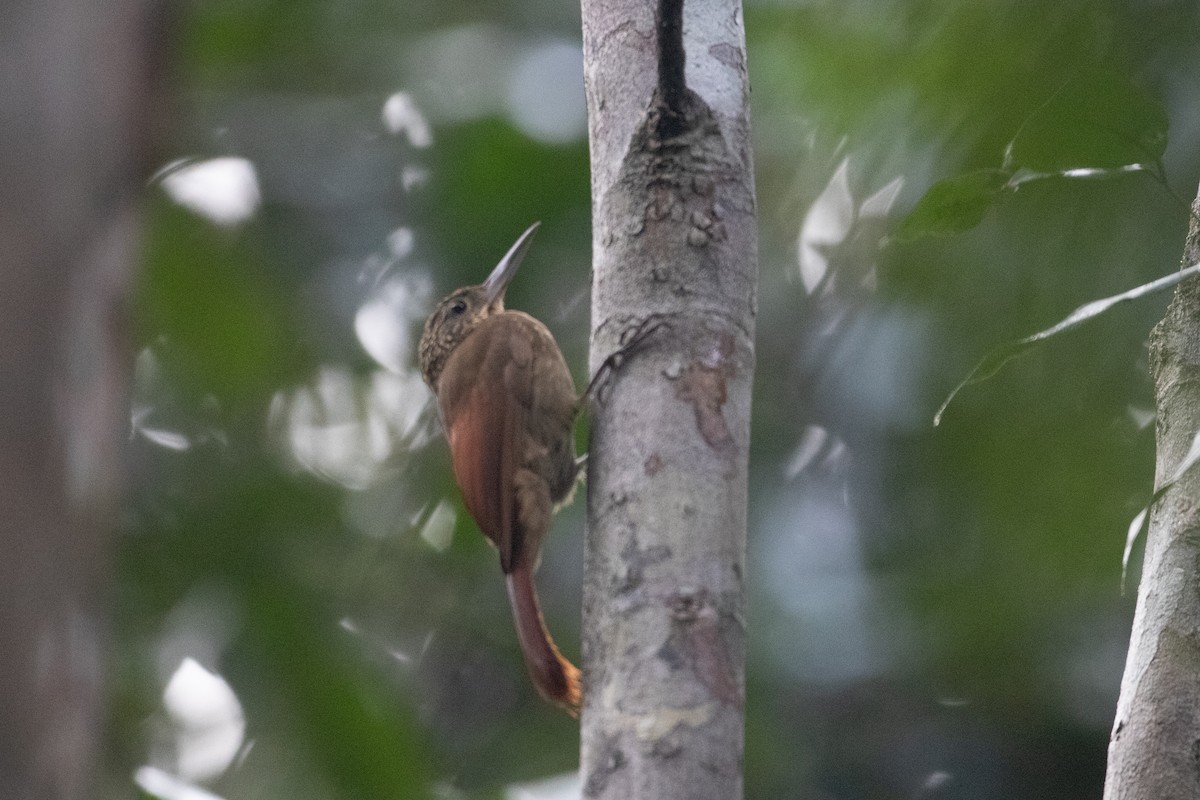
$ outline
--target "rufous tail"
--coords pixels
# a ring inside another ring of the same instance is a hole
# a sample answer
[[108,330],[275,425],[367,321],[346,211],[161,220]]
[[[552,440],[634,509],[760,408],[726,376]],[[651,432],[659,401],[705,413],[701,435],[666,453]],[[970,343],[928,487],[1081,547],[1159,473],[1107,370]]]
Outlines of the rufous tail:
[[562,707],[572,716],[578,716],[581,699],[580,671],[560,653],[544,623],[531,570],[526,565],[518,565],[505,577],[516,629],[526,665],[535,686],[544,698]]

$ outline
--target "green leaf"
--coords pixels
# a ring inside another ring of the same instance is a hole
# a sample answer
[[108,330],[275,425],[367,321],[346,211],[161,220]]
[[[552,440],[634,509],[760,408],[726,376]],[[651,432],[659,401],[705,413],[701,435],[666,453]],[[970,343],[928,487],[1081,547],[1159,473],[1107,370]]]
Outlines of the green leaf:
[[1066,83],[1025,120],[1006,148],[1005,166],[1014,170],[1020,168],[1047,173],[1085,168],[1112,169],[1132,164],[1151,164],[1161,159],[1167,144],[1167,116],[1161,104],[1122,75],[1109,68],[1081,72]]
[[994,375],[1011,359],[1042,341],[1076,327],[1106,311],[1114,305],[1161,291],[1171,287],[1190,276],[1200,273],[1200,262],[1170,275],[1165,276],[1122,293],[1090,302],[1078,307],[1057,324],[1026,337],[1000,345],[985,356],[953,390],[939,408],[934,417],[933,424],[937,426],[950,403],[962,389],[969,385],[980,382]]
[[1009,172],[996,169],[985,169],[948,178],[933,185],[896,230],[895,238],[900,241],[908,241],[927,236],[945,236],[965,231],[977,225],[1007,184],[1010,176]]

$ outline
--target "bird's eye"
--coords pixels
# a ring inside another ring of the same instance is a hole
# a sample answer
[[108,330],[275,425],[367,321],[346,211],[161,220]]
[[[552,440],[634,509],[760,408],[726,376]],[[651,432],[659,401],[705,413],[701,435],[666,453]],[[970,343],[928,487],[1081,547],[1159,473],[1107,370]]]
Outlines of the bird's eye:
[[467,309],[467,305],[464,300],[458,299],[449,307],[449,315],[453,317],[463,314]]

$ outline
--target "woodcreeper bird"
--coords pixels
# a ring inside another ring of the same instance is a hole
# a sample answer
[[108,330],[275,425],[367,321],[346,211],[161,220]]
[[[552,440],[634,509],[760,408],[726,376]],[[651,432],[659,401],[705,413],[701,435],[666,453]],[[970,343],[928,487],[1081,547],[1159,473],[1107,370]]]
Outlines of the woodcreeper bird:
[[532,681],[543,697],[577,715],[581,697],[579,670],[560,654],[544,623],[533,578],[542,544],[556,507],[569,499],[577,479],[573,427],[581,402],[562,353],[548,328],[528,314],[504,309],[504,295],[532,241],[538,222],[523,233],[482,284],[458,289],[441,300],[427,320],[418,346],[421,374],[434,393],[450,448],[454,475],[470,515],[498,550],[520,646]]

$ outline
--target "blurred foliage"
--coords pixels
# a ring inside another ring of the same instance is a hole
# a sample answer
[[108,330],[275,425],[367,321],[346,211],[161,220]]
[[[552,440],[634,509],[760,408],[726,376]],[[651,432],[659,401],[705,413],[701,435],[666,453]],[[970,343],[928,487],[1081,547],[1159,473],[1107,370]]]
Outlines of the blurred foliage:
[[[1096,798],[1134,600],[1118,591],[1125,528],[1152,491],[1153,405],[1143,342],[1167,298],[1120,305],[1079,332],[1055,336],[956,400],[938,429],[930,424],[938,403],[993,347],[1052,325],[1076,307],[1167,275],[1177,265],[1200,167],[1200,87],[1195,59],[1200,12],[1192,2],[760,2],[746,6],[762,245],[752,484],[746,778],[749,798]],[[542,2],[401,4],[362,0],[193,0],[182,5],[174,54],[178,125],[159,147],[165,161],[237,155],[255,165],[263,201],[251,220],[223,227],[175,204],[157,183],[148,188],[146,266],[140,295],[131,484],[118,565],[107,786],[124,798],[141,766],[181,773],[179,723],[163,706],[163,689],[185,657],[227,680],[243,708],[246,740],[226,770],[193,781],[224,798],[491,798],[577,766],[577,725],[536,698],[521,665],[495,558],[461,510],[426,394],[412,374],[412,346],[427,305],[454,286],[480,279],[530,220],[544,225],[509,299],[554,329],[582,386],[586,370],[590,232],[586,140],[536,140],[509,85],[543,43],[579,40],[577,8]],[[577,654],[582,503],[559,516],[540,577],[549,622],[568,653]],[[432,144],[380,115],[398,91],[426,116]],[[395,312],[384,340],[372,340],[365,310],[375,302]],[[399,355],[382,365],[377,341],[395,344]],[[567,71],[522,80],[576,81]],[[577,113],[548,103],[537,114]]]
[[1009,166],[1044,172],[1062,171],[1076,168],[1095,169],[1116,168],[1132,164],[1158,164],[1166,148],[1168,120],[1161,104],[1141,91],[1122,76],[1105,68],[1072,75],[1054,94],[1025,119],[1005,154]]

